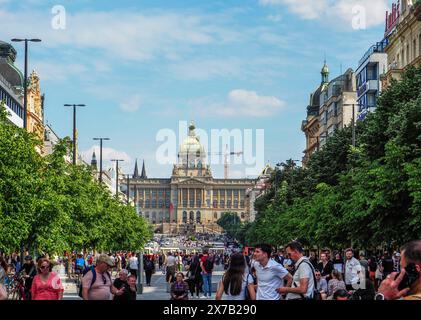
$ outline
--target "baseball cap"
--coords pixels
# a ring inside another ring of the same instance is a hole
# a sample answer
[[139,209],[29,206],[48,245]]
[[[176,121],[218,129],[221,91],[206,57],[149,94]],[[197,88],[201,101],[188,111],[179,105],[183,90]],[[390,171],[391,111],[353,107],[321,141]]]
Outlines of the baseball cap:
[[101,262],[105,262],[107,264],[111,267],[115,266],[114,265],[114,259],[113,259],[107,255],[105,254],[101,254],[97,259],[97,263]]

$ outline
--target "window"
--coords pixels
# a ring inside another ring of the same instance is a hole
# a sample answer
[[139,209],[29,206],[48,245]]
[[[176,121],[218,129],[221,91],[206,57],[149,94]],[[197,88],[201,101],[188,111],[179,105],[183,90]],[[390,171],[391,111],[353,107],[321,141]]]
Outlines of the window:
[[368,107],[375,107],[376,105],[376,98],[375,94],[368,94],[367,97],[368,101],[367,102]]
[[213,200],[213,208],[217,208],[218,202],[217,200]]
[[236,198],[236,200],[234,200],[234,208],[237,209],[238,209],[239,202]]
[[217,220],[218,219],[218,215],[216,211],[214,214],[214,219]]
[[192,211],[190,211],[189,216],[189,222],[192,223],[194,222],[194,212]]
[[187,223],[187,212],[185,211],[183,211],[182,219],[183,223]]
[[330,119],[334,114],[334,105],[333,103],[329,105],[327,112],[327,119]]
[[338,103],[336,102],[334,102],[334,116],[337,117],[338,115]]
[[196,223],[201,223],[201,213],[202,212],[198,211],[196,213]]
[[240,208],[244,208],[245,207],[245,203],[244,200],[241,200],[240,203]]
[[145,208],[150,208],[150,201],[151,200],[147,199],[145,201]]
[[409,64],[410,62],[410,54],[409,43],[406,48],[406,64]]
[[376,65],[374,65],[367,68],[367,80],[377,80],[377,70]]
[[220,208],[225,208],[225,200],[220,200]]
[[231,208],[232,207],[232,203],[231,200],[227,200],[227,208]]
[[413,42],[413,59],[417,58],[416,57],[416,39],[414,39]]
[[152,199],[151,204],[152,208],[156,208],[157,204],[157,203],[156,199]]

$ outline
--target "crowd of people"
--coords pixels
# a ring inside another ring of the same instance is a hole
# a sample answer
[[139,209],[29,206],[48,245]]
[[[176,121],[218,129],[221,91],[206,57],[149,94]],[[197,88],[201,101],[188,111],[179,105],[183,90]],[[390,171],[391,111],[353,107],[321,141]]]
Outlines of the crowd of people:
[[[399,251],[393,253],[385,252],[378,256],[372,255],[367,259],[363,253],[348,249],[342,252],[321,251],[319,255],[315,252],[305,251],[299,242],[291,242],[282,249],[275,251],[273,247],[267,244],[261,244],[250,250],[237,250],[231,254],[214,252],[206,248],[199,253],[185,254],[180,252],[143,255],[143,266],[147,286],[151,286],[151,278],[157,268],[164,273],[169,286],[171,300],[186,300],[194,297],[204,299],[229,300],[390,300],[398,299],[421,300],[421,240],[415,240],[401,247]],[[63,298],[64,289],[60,276],[52,270],[55,264],[62,264],[66,273],[70,278],[73,273],[80,278],[79,295],[83,300],[136,300],[139,263],[137,254],[130,252],[118,252],[107,254],[66,254],[52,259],[46,254],[34,260],[31,255],[26,254],[22,265],[18,253],[6,256],[0,253],[0,299],[4,299],[6,282],[21,280],[21,298],[28,300],[59,300]],[[217,265],[223,265],[225,271],[217,286],[214,298],[213,295],[212,276]]]

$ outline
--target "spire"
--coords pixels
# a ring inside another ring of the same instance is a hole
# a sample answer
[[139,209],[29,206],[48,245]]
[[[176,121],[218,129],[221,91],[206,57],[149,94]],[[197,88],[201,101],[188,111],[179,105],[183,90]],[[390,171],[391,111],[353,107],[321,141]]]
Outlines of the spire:
[[143,159],[143,161],[142,170],[140,178],[143,179],[147,179],[147,177],[145,167],[145,163]]
[[95,170],[97,171],[97,161],[95,151],[93,151],[91,163],[91,167]]
[[134,179],[139,178],[138,169],[137,159],[136,158],[134,172],[133,177]]
[[326,58],[324,61],[324,64],[321,71],[322,79],[321,84],[327,84],[329,81],[329,71],[328,67],[326,63]]

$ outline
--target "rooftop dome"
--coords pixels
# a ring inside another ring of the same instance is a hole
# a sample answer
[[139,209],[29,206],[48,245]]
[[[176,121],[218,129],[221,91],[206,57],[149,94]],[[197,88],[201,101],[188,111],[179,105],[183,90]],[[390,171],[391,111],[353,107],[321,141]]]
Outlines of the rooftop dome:
[[267,164],[263,170],[261,174],[262,175],[271,175],[274,170],[270,165],[271,164]]
[[0,41],[0,73],[5,80],[14,88],[22,88],[23,86],[24,78],[22,73],[18,70],[14,64],[16,57],[17,52],[12,45],[2,41]]
[[192,121],[189,127],[189,133],[187,137],[182,143],[180,147],[180,156],[184,158],[185,156],[186,158],[189,154],[189,157],[203,158],[205,156],[205,152],[203,147],[200,142],[199,137],[196,136],[195,130],[195,126]]

